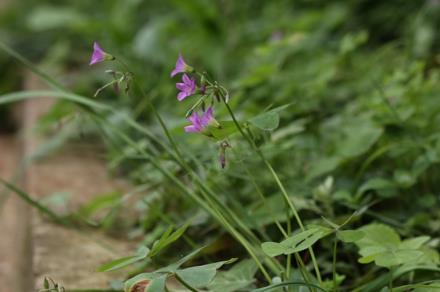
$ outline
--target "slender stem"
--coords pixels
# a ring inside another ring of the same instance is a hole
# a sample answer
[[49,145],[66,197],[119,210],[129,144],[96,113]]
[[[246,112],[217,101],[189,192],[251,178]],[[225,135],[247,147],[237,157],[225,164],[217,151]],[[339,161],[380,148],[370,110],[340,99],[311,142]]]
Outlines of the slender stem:
[[[251,182],[258,194],[263,204],[268,207],[273,221],[274,221],[277,227],[285,238],[289,237],[288,236],[288,232],[287,234],[286,232],[275,215],[271,204],[267,201],[266,197],[256,182],[247,165],[240,159],[238,159],[238,160],[240,164],[244,169]],[[240,153],[238,153],[233,147],[232,150],[237,157],[240,157]]]
[[337,245],[338,241],[336,237],[335,236],[333,247],[333,260],[332,265],[333,283],[333,290],[336,292],[337,290],[337,282],[336,265],[337,249]]
[[[251,147],[260,157],[272,175],[281,191],[285,201],[289,207],[292,211],[295,218],[301,230],[305,230],[304,226],[295,207],[293,202],[290,199],[288,194],[278,176],[272,166],[261,151],[255,144],[253,140],[246,134],[237,120],[233,112],[228,103],[227,104],[223,97],[223,101],[234,123],[241,134],[247,141]],[[313,251],[312,246],[307,250],[309,250],[312,260],[316,275],[319,283],[322,283],[322,279],[320,273],[316,258]]]
[[[149,158],[150,162],[163,174],[190,197],[206,210],[226,229],[240,242],[254,260],[269,283],[271,282],[271,278],[266,270],[255,253],[254,249],[240,233],[236,231],[233,227],[224,217],[222,213],[218,211],[215,207],[213,208],[206,202],[201,198],[196,195],[190,190],[177,178],[167,170],[160,165],[153,156],[150,155],[134,141],[130,139],[127,135],[116,128],[112,127],[113,132],[117,133],[119,136],[143,155]],[[205,195],[204,199],[209,199]],[[207,202],[211,202],[210,200]]]

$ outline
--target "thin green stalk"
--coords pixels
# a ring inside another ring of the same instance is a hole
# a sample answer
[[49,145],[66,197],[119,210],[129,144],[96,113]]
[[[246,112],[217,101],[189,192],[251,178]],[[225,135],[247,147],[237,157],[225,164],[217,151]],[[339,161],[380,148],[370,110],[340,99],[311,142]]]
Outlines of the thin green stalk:
[[[0,42],[0,48],[21,62],[26,66],[32,70],[36,75],[43,79],[46,83],[60,91],[60,94],[63,94],[65,98],[69,99],[80,104],[84,104],[88,105],[92,108],[99,108],[109,110],[112,112],[115,112],[115,110],[108,106],[103,105],[80,96],[68,93],[64,88],[64,86],[60,84],[54,79],[47,75],[41,71],[29,61],[5,45]],[[138,125],[136,122],[126,118],[128,124],[139,130],[140,128],[144,132],[150,132],[143,127]],[[196,200],[199,198],[196,196],[192,196],[192,194],[189,190],[189,195],[195,199],[202,207],[207,205],[201,200]],[[154,135],[149,135],[149,138],[152,138],[153,141],[158,142],[160,146],[165,146],[160,140],[156,139]],[[174,177],[169,173],[164,173],[168,178],[172,179]],[[154,162],[153,164],[156,168],[160,167],[159,163]],[[120,61],[121,64],[127,68],[128,68],[124,62]],[[168,137],[173,141],[171,137],[168,132]],[[177,178],[175,182],[180,183],[180,182]],[[250,255],[255,259],[255,255]],[[164,149],[168,149],[168,147],[164,147]],[[157,117],[161,120],[160,116]],[[219,222],[223,222],[220,219]],[[176,151],[180,154],[178,150]]]
[[[272,175],[281,191],[284,199],[292,211],[295,218],[301,230],[305,230],[304,226],[295,207],[293,202],[290,199],[288,194],[274,169],[261,151],[255,144],[254,142],[244,131],[237,120],[232,110],[229,105],[225,100],[223,95],[222,99],[234,123],[241,134],[248,142],[251,147],[260,157]],[[316,275],[319,283],[321,284],[322,280],[316,258],[313,251],[312,246],[307,250],[309,250],[312,260]]]
[[[249,228],[240,219],[237,215],[228,208],[223,206],[223,203],[219,200],[217,195],[209,188],[189,166],[186,162],[184,158],[175,141],[169,131],[164,121],[152,102],[150,100],[143,89],[137,81],[135,76],[133,73],[133,81],[136,87],[141,93],[144,99],[147,100],[147,103],[158,121],[161,127],[173,149],[175,153],[175,156],[173,155],[177,161],[186,171],[190,173],[200,187],[204,189],[229,216],[232,217],[233,221],[242,228],[245,233],[256,242],[259,242],[255,236]],[[121,60],[117,59],[122,66],[129,71],[129,67]]]
[[21,199],[38,210],[44,214],[45,214],[53,220],[58,223],[65,226],[70,226],[69,222],[64,218],[59,216],[51,210],[32,198],[26,193],[17,187],[4,180],[0,177],[0,183],[2,184],[8,189],[12,191],[18,195]]
[[[148,104],[153,112],[156,118],[159,122],[163,131],[171,145],[176,155],[175,157],[181,166],[192,175],[192,176],[197,182],[200,187],[211,196],[214,200],[232,219],[237,224],[241,227],[244,232],[248,234],[252,240],[258,243],[258,240],[246,224],[243,223],[237,215],[228,208],[223,206],[223,204],[218,198],[214,192],[207,186],[189,166],[186,162],[181,153],[176,143],[170,133],[165,123],[153,104],[149,100],[145,92],[135,79],[136,78],[133,74],[133,81],[138,89],[142,94],[145,99],[148,99]],[[120,61],[122,65],[128,69],[127,65],[121,61]],[[271,263],[274,264],[274,262]]]
[[[288,236],[286,232],[275,215],[271,204],[267,202],[266,196],[265,196],[256,182],[247,165],[240,159],[238,159],[239,162],[241,166],[242,166],[251,182],[260,198],[263,204],[268,207],[273,221],[275,222],[275,224],[285,238],[289,237]],[[240,155],[233,147],[232,150],[236,157],[239,157]]]
[[337,245],[338,241],[336,237],[335,236],[333,247],[333,256],[332,269],[333,283],[334,291],[336,292],[337,290],[337,282],[336,265],[337,249]]
[[138,147],[137,143],[136,143],[118,129],[113,127],[113,131],[116,133],[130,145],[139,151],[143,155],[149,158],[150,162],[163,174],[169,179],[184,192],[206,210],[224,226],[243,246],[248,252],[254,260],[269,283],[271,282],[271,278],[262,264],[256,255],[252,247],[243,236],[232,227],[229,222],[225,219],[221,213],[211,207],[199,197],[186,187],[183,183],[167,170],[162,167],[156,160],[155,158],[151,156],[143,149]]

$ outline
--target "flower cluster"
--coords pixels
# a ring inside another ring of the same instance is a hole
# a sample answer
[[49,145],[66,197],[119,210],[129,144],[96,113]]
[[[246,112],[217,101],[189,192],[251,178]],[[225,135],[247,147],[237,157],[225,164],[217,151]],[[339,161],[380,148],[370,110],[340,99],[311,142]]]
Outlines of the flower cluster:
[[[215,137],[212,132],[215,128],[219,129],[221,126],[214,117],[214,113],[213,105],[215,101],[220,101],[220,90],[224,94],[226,102],[228,97],[225,89],[213,83],[208,81],[205,75],[197,73],[193,68],[186,63],[182,55],[179,54],[175,67],[171,73],[171,78],[182,73],[182,82],[176,83],[176,87],[179,91],[177,95],[178,101],[182,101],[189,97],[199,93],[201,96],[197,102],[192,106],[187,115],[187,120],[192,124],[184,128],[185,132],[190,133],[200,133],[210,137]],[[222,168],[224,168],[226,164],[225,149],[231,146],[225,141],[220,142],[220,150],[219,161]],[[198,87],[196,77],[191,77],[192,74],[196,76],[200,74],[200,84]],[[211,105],[205,110],[205,101],[210,101]],[[198,108],[201,108],[201,113],[197,112]]]
[[[186,115],[187,119],[191,124],[184,127],[184,131],[188,133],[198,133],[220,140],[214,133],[214,130],[221,129],[221,124],[217,122],[214,116],[214,110],[213,106],[216,101],[221,101],[222,97],[226,103],[229,95],[226,90],[215,82],[208,81],[206,75],[198,73],[190,66],[186,63],[182,55],[179,54],[176,64],[170,75],[174,77],[179,74],[182,74],[182,81],[176,83],[176,88],[178,89],[177,100],[181,102],[187,98],[198,94],[202,97],[193,105]],[[104,89],[111,85],[117,90],[122,82],[126,85],[126,93],[129,89],[129,84],[133,74],[130,72],[123,72],[107,70],[113,77],[112,81],[99,88],[95,94],[95,97]],[[126,65],[121,60],[117,60],[114,56],[104,51],[96,41],[93,45],[93,52],[89,64],[92,65],[102,62],[115,60],[122,64],[126,69]],[[226,148],[230,147],[226,141],[221,141],[220,146],[220,154],[219,161],[223,169],[226,163],[225,152]],[[206,108],[206,102],[210,102],[210,106]],[[200,75],[200,81],[198,85],[197,78]]]
[[[175,66],[171,73],[171,78],[182,72],[182,82],[176,83],[176,88],[180,91],[177,95],[178,101],[182,101],[188,97],[194,95],[197,91],[204,94],[207,87],[203,84],[198,88],[196,83],[196,79],[188,76],[190,74],[194,72],[194,69],[186,63],[181,54],[180,53]],[[192,124],[184,128],[185,132],[196,132],[203,133],[209,136],[209,131],[206,130],[209,125],[215,125],[217,124],[214,118],[213,113],[213,107],[211,106],[205,111],[200,114],[195,111],[191,111],[191,113],[187,119]]]

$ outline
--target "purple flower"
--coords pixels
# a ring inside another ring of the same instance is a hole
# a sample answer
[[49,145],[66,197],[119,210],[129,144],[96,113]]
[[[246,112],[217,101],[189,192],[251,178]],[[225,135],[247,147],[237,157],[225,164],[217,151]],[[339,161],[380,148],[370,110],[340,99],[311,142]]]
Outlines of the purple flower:
[[193,71],[193,69],[191,66],[187,65],[183,58],[183,57],[179,52],[179,56],[177,61],[175,67],[171,73],[171,77],[173,77],[178,74],[181,73],[189,73]]
[[176,84],[176,88],[181,91],[177,94],[177,99],[180,101],[184,100],[185,98],[194,94],[196,90],[196,83],[195,79],[190,79],[187,74],[184,74],[182,78],[183,83],[178,83]]
[[195,112],[187,119],[193,124],[184,128],[185,132],[202,132],[207,126],[213,122],[215,122],[215,120],[213,116],[213,109],[214,108],[210,107],[200,115],[196,112]]
[[94,42],[93,47],[93,51],[89,65],[91,65],[108,60],[113,60],[114,58],[113,56],[105,52],[100,46],[97,42]]

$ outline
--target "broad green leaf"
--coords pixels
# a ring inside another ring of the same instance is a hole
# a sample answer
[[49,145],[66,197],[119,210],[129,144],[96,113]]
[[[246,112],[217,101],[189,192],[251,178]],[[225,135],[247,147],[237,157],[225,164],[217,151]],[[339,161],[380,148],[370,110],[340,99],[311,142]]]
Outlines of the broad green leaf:
[[317,241],[331,232],[331,229],[323,227],[314,227],[307,230],[302,231],[279,243],[271,242],[266,242],[262,244],[262,248],[265,253],[273,257],[282,254],[286,255],[301,251],[306,249],[310,247]]
[[374,261],[377,256],[381,254],[382,253],[376,253],[374,254],[373,254],[359,258],[358,261],[359,263],[364,264],[370,263]]
[[274,257],[282,254],[286,251],[286,247],[280,243],[274,242],[263,242],[261,246],[264,253],[271,257]]
[[338,231],[337,234],[338,239],[344,242],[349,243],[357,241],[364,237],[364,232],[357,230],[345,230],[341,231]]
[[370,149],[373,144],[377,141],[382,134],[383,130],[371,124],[362,122],[357,122],[353,125],[349,125],[344,130],[345,134],[345,138],[341,140],[341,143],[338,143],[338,156],[347,157],[355,157],[360,155],[364,153]]
[[428,236],[420,236],[418,237],[412,238],[402,241],[399,247],[399,249],[417,249],[421,247],[424,244],[429,241],[430,237]]
[[175,273],[181,265],[190,260],[197,255],[200,251],[204,249],[204,246],[193,251],[189,254],[185,256],[181,259],[176,262],[169,265],[158,270],[156,271],[158,272]]
[[210,284],[208,286],[209,291],[216,292],[233,292],[241,290],[248,290],[249,286],[255,281],[254,276],[257,270],[257,266],[253,260],[247,259],[249,260],[244,260],[234,265],[230,270],[226,271],[220,271]]
[[282,110],[289,106],[290,105],[284,105],[268,111],[250,119],[249,118],[249,122],[259,129],[269,131],[275,130],[279,125],[279,119],[280,121],[279,112]]
[[126,257],[118,259],[102,265],[99,267],[97,271],[102,272],[106,272],[111,271],[122,268],[144,259],[149,255],[150,250],[147,247],[141,246],[135,256]]
[[278,113],[271,111],[266,112],[260,115],[250,119],[249,122],[258,128],[264,130],[269,131],[274,130],[278,127],[279,123],[279,118],[280,120]]
[[398,250],[393,252],[389,251],[382,253],[375,258],[375,264],[379,266],[386,267],[390,267],[406,263],[409,263],[414,262],[423,255],[423,252],[416,250]]
[[379,254],[388,251],[387,247],[379,245],[372,245],[362,248],[359,252],[363,257],[367,257],[373,255]]
[[380,224],[371,224],[357,229],[361,231],[366,235],[355,243],[361,248],[365,247],[376,246],[378,245],[392,248],[396,248],[400,243],[400,238],[396,231],[390,227],[386,225]]
[[238,131],[237,127],[233,121],[222,121],[218,123],[221,125],[218,127],[212,126],[208,126],[208,130],[216,140],[222,140]]
[[167,275],[162,275],[152,280],[148,286],[146,292],[163,292],[167,290],[165,290]]
[[127,291],[132,291],[132,290],[136,284],[140,282],[147,281],[150,283],[155,279],[159,278],[163,276],[163,274],[153,273],[141,273],[143,274],[139,274],[134,277],[131,278],[124,282],[124,290]]
[[323,227],[315,227],[317,228],[312,228],[301,232],[281,242],[282,245],[286,247],[286,251],[284,253],[286,255],[304,250],[312,246],[316,242],[323,237],[324,237],[330,233],[331,229]]
[[205,287],[212,281],[216,274],[218,269],[225,264],[231,263],[236,260],[234,259],[228,261],[224,261],[198,266],[191,267],[176,271],[177,276],[181,278],[187,283],[196,288],[200,288]]
[[360,247],[359,254],[362,256],[359,260],[360,263],[369,263],[374,261],[376,265],[389,268],[394,266],[407,264],[422,263],[428,264],[433,262],[429,261],[430,256],[426,257],[425,251],[426,247],[422,246],[430,239],[426,236],[422,236],[401,241],[399,235],[391,228],[382,224],[371,224],[359,229],[364,233],[364,237],[353,242]]
[[336,169],[342,161],[342,158],[335,156],[331,157],[329,157],[323,158],[318,160],[312,165],[307,177],[308,180],[312,179],[327,173]]
[[395,183],[386,179],[382,178],[373,178],[362,184],[357,193],[360,195],[364,193],[369,190],[373,190],[377,192],[381,197],[391,197],[395,195],[397,190]]

